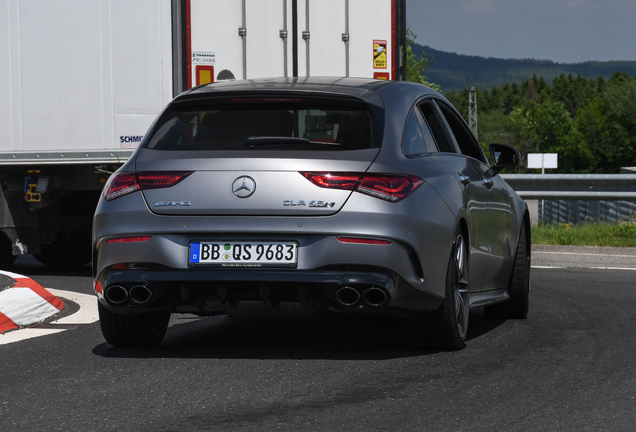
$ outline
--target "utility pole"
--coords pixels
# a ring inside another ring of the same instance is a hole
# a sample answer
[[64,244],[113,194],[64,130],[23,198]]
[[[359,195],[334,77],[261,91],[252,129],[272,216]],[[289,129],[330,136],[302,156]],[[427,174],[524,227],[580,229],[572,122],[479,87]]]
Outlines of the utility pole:
[[477,140],[478,138],[478,131],[477,110],[476,87],[469,87],[469,126],[474,135]]

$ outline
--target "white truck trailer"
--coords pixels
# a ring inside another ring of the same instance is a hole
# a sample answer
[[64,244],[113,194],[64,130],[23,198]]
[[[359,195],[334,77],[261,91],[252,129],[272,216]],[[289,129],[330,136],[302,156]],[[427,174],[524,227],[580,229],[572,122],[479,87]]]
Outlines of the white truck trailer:
[[91,261],[90,233],[93,212],[105,181],[133,152],[162,108],[176,95],[189,88],[228,79],[247,79],[277,76],[301,79],[305,76],[355,76],[397,80],[404,78],[406,49],[405,0],[8,0],[0,1],[0,265],[9,265],[19,254],[33,254],[41,262],[52,265],[75,265]]

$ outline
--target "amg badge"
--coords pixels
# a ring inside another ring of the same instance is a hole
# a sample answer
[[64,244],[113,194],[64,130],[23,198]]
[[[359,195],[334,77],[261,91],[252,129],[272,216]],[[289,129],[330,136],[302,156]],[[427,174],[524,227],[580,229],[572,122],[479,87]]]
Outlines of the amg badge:
[[166,202],[156,202],[153,207],[173,206],[190,206],[192,202],[188,201],[181,201],[179,202],[170,201]]

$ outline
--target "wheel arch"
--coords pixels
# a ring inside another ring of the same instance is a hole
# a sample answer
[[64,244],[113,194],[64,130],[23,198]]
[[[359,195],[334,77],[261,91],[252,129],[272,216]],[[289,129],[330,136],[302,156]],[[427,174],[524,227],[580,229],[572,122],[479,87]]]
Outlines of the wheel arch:
[[[531,224],[529,212],[527,208],[526,209],[524,213],[522,221],[522,225],[525,226],[526,246],[528,257],[531,257]],[[521,230],[521,227],[518,229]]]
[[470,263],[470,259],[471,253],[470,255],[471,247],[471,236],[469,227],[468,222],[464,217],[460,217],[453,232],[456,232],[457,226],[461,229],[463,234],[469,251],[468,255],[469,265]]

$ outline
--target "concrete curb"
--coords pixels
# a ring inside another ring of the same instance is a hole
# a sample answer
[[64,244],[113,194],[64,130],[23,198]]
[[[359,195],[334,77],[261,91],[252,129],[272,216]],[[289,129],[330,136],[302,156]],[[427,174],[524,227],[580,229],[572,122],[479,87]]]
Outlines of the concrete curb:
[[573,268],[636,271],[636,248],[616,247],[576,246],[542,245],[536,245],[532,244],[532,267],[537,268]]
[[19,330],[0,335],[0,346],[38,337],[50,335],[62,332],[67,330],[71,330],[96,322],[99,318],[96,297],[93,295],[78,293],[70,291],[48,288],[47,290],[59,298],[67,300],[76,303],[80,309],[70,315],[59,318],[42,325],[40,324]]
[[0,274],[15,280],[14,286],[0,292],[0,334],[10,330],[28,326],[38,323],[59,312],[64,306],[63,302],[29,277],[14,273],[0,270]]
[[590,255],[613,255],[636,256],[636,248],[632,247],[619,247],[597,246],[585,246],[563,245],[532,244],[532,251],[541,252],[551,252],[555,253],[562,252],[583,254]]

